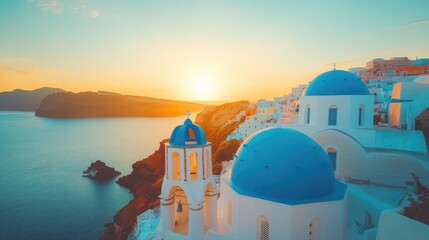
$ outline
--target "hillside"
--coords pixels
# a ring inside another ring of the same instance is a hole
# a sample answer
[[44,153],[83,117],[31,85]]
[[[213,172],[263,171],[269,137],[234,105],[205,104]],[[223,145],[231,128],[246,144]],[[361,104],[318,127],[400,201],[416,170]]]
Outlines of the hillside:
[[[130,233],[136,221],[136,217],[148,209],[158,205],[159,203],[158,197],[160,193],[164,174],[164,153],[165,143],[169,141],[166,139],[160,142],[160,147],[150,156],[133,164],[133,169],[132,173],[119,179],[117,183],[124,187],[128,188],[134,195],[134,199],[132,200],[117,213],[114,218],[114,223],[107,226],[102,239],[106,240],[127,239],[128,234]],[[213,162],[213,174],[219,174],[221,170],[221,162],[225,160],[229,160],[239,147],[242,142],[235,140],[225,141],[227,136],[244,120],[244,118],[240,121],[231,123],[225,126],[228,120],[232,119],[241,111],[245,110],[249,105],[249,101],[241,101],[239,102],[229,103],[214,107],[208,107],[202,112],[197,115],[196,122],[204,128],[208,141],[212,142]]]
[[43,99],[40,106],[36,111],[36,116],[54,118],[74,118],[97,117],[168,117],[184,115],[185,111],[197,112],[201,111],[206,105],[188,102],[177,101],[137,96],[132,96],[106,92],[82,92],[78,93],[66,92],[49,95]]
[[64,92],[64,90],[57,88],[53,88],[45,87],[41,88],[32,90],[26,90],[16,89],[12,91],[6,92],[0,92],[0,110],[7,110],[28,111],[35,111],[39,106],[43,98],[51,94],[59,92]]

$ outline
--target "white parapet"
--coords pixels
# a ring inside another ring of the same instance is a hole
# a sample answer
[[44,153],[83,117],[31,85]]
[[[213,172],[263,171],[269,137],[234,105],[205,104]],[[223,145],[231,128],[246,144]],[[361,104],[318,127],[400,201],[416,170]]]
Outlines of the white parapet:
[[392,210],[386,210],[382,212],[377,232],[376,240],[418,240],[429,239],[429,225],[420,222],[402,215],[402,209],[394,209]]

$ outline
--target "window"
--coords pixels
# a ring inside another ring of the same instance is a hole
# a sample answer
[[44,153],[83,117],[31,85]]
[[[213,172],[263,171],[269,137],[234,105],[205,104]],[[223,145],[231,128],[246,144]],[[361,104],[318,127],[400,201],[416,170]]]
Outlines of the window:
[[329,147],[327,150],[328,155],[331,161],[332,166],[335,172],[336,168],[337,152],[335,148]]
[[196,152],[192,152],[190,155],[190,168],[191,180],[197,179],[198,177],[198,154]]
[[260,215],[262,216],[259,216],[257,222],[258,240],[269,240],[269,223],[268,219],[264,216]]
[[331,105],[329,108],[329,114],[328,125],[331,126],[336,126],[337,124],[337,109],[336,105]]
[[228,200],[228,224],[231,225],[232,223],[232,201],[230,200]]
[[180,168],[180,157],[179,153],[175,152],[173,152],[172,155],[172,169],[173,179],[175,180],[179,180],[181,179]]
[[193,129],[191,127],[190,129],[189,127],[188,132],[189,139],[194,139],[195,137],[195,133]]
[[310,124],[310,111],[311,113],[310,108],[310,106],[308,105],[305,106],[304,115],[304,123],[306,124]]
[[210,157],[211,159],[210,152],[208,149],[205,152],[205,172],[206,176],[210,176],[211,172],[210,169],[211,171]]
[[364,120],[365,105],[363,103],[361,106],[360,104],[359,111],[359,115],[358,124],[359,126],[363,126],[365,121]]

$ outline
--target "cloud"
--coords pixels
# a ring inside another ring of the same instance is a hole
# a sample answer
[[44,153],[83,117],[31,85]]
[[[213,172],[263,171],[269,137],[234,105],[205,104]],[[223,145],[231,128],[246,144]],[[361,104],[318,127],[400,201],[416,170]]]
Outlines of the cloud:
[[37,65],[33,59],[24,58],[18,57],[0,57],[0,91],[12,90],[17,88],[26,89],[32,89],[45,86],[56,85],[62,85],[64,80],[70,80],[71,78],[70,72],[63,69],[51,68],[50,67]]
[[41,10],[46,12],[50,12],[59,15],[63,14],[68,13],[75,15],[86,15],[92,17],[98,17],[101,15],[99,11],[93,8],[88,5],[88,0],[28,0],[28,2],[34,5]]
[[400,25],[400,27],[405,27],[412,26],[416,25],[429,24],[429,18],[424,18],[426,19],[422,19],[410,22],[405,23]]
[[100,14],[97,10],[94,10],[90,11],[89,15],[92,17],[96,17],[100,16]]
[[6,73],[6,72],[10,73],[23,74],[27,74],[28,72],[28,71],[13,67],[0,63],[0,73]]

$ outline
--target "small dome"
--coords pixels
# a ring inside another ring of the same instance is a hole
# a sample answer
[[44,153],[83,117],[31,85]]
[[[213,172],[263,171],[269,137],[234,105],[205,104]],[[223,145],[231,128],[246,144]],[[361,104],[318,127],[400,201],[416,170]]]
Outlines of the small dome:
[[368,88],[364,82],[356,75],[350,72],[342,70],[333,70],[321,74],[313,79],[305,91],[304,96],[316,96],[339,95],[370,95]]
[[186,119],[183,125],[177,126],[172,133],[171,137],[170,138],[170,142],[169,142],[171,146],[185,147],[190,146],[203,146],[207,144],[207,143],[204,131],[200,126],[193,123],[190,119]]
[[258,132],[251,136],[242,144],[237,153],[231,175],[231,185],[234,190],[240,194],[263,199],[292,205],[299,204],[343,199],[345,191],[345,185],[336,181],[331,163],[326,153],[314,140],[302,133],[295,130],[283,128],[269,128]]
[[424,75],[417,77],[414,81],[415,83],[422,84],[429,84],[429,75]]

